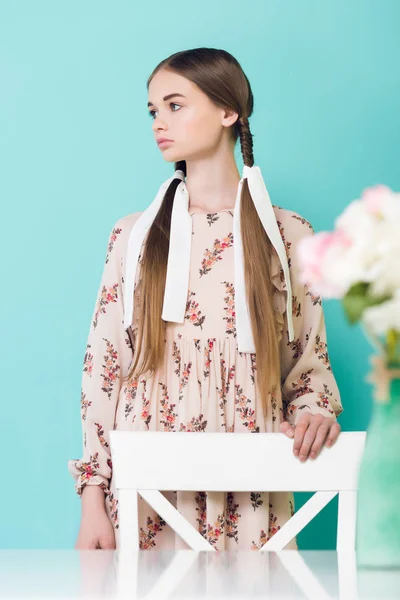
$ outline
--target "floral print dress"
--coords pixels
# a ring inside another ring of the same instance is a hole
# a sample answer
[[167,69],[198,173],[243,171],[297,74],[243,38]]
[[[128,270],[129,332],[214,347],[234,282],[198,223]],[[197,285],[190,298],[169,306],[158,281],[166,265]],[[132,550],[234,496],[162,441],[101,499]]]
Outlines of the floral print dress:
[[[335,419],[343,411],[339,391],[329,360],[322,301],[299,282],[297,265],[293,259],[296,245],[301,238],[314,232],[310,223],[296,212],[273,206],[287,254],[292,286],[295,339],[289,343],[286,314],[286,289],[282,267],[276,252],[270,257],[276,317],[280,333],[281,389],[269,397],[267,413],[264,419],[256,382],[256,354],[238,352],[236,341],[235,315],[233,208],[213,213],[190,212],[192,219],[191,265],[187,303],[184,323],[166,323],[166,349],[164,367],[152,375],[122,383],[133,358],[132,339],[123,328],[124,301],[123,292],[125,255],[130,231],[141,212],[124,216],[116,222],[110,234],[103,272],[91,322],[83,364],[81,395],[81,419],[83,439],[83,457],[68,461],[68,470],[75,480],[75,489],[80,496],[85,485],[99,485],[105,491],[105,508],[114,527],[117,550],[119,546],[118,493],[113,481],[108,431],[112,429],[236,433],[278,432],[283,418],[295,425],[303,412],[320,413]],[[293,492],[211,492],[199,491],[161,491],[164,495],[217,550],[258,550],[295,512]],[[140,550],[185,549],[189,547],[139,495]],[[140,293],[140,267],[142,263],[140,255],[135,284],[135,305],[132,329],[134,341],[138,328],[137,306]],[[295,537],[285,549],[298,549]]]

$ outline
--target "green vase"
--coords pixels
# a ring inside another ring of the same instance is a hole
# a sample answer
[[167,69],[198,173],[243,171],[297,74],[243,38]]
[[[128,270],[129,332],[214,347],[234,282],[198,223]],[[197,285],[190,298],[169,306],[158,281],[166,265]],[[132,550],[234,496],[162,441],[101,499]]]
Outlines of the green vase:
[[[367,430],[365,448],[360,464],[358,475],[357,516],[356,531],[356,545],[357,567],[362,568],[400,568],[400,378],[395,377],[389,382],[387,402],[374,401],[371,420]],[[398,363],[391,368],[400,368]]]

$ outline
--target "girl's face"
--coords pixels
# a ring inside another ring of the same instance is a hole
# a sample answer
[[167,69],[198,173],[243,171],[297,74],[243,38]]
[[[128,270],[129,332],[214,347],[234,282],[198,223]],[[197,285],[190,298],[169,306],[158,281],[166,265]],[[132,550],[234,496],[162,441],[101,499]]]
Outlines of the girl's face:
[[230,110],[219,108],[193,83],[181,75],[165,70],[160,70],[153,78],[149,85],[148,102],[148,109],[152,119],[152,127],[156,141],[161,138],[166,138],[172,142],[165,146],[158,146],[167,162],[171,162],[197,160],[212,155],[228,134],[228,128],[237,120],[238,114]]

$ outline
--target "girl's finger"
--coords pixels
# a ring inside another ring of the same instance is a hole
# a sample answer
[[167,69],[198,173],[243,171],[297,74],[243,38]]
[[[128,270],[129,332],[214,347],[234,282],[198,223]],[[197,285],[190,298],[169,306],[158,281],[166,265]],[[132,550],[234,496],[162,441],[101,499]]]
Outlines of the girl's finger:
[[336,421],[334,421],[331,426],[329,433],[326,440],[326,445],[329,447],[333,445],[339,435],[341,428],[340,424]]
[[315,459],[318,455],[322,446],[327,438],[327,436],[330,430],[326,425],[321,425],[318,429],[314,442],[311,447],[310,452],[310,458]]

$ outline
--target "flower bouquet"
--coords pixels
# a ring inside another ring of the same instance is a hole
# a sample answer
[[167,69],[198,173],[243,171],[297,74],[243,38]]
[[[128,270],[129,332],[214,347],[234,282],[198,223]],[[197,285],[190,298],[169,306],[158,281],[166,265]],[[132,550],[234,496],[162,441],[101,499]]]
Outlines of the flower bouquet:
[[297,256],[302,283],[307,285],[311,292],[325,298],[340,298],[347,318],[351,325],[359,322],[368,340],[376,351],[369,361],[372,368],[366,380],[375,384],[372,417],[368,428],[365,448],[358,474],[357,522],[356,545],[358,567],[400,568],[400,292],[400,195],[383,184],[364,189],[360,199],[353,200],[335,221],[334,232],[320,232],[302,239],[298,246]]

